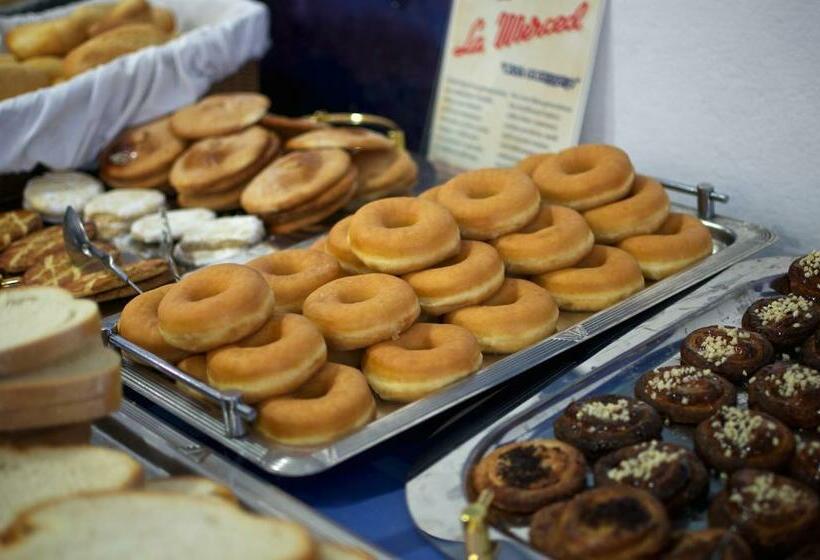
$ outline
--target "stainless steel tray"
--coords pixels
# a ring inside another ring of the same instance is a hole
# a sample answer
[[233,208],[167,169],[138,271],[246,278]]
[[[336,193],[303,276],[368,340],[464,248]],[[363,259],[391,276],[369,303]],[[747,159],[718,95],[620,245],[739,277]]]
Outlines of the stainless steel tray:
[[[743,310],[756,299],[771,292],[770,280],[785,273],[794,257],[771,257],[740,263],[611,344],[584,363],[572,369],[515,409],[414,477],[406,485],[408,507],[417,526],[428,535],[435,538],[434,542],[452,554],[461,547],[447,541],[461,541],[460,512],[466,504],[463,482],[471,466],[492,447],[512,441],[551,436],[552,420],[572,401],[589,394],[619,393],[632,395],[635,380],[644,372],[678,360],[681,340],[694,329],[713,324],[739,325]],[[540,556],[527,545],[526,528],[498,526],[491,528],[491,537],[500,541],[506,556],[515,558]],[[691,439],[684,436],[685,427],[664,427],[664,440],[691,446]],[[693,526],[703,523],[703,519],[693,519]],[[745,399],[745,393],[740,392],[739,399]]]
[[123,399],[121,410],[93,425],[92,443],[121,450],[131,455],[142,464],[149,479],[160,478],[175,475],[201,475],[230,487],[242,504],[249,509],[258,513],[288,519],[299,523],[308,528],[317,539],[347,545],[361,549],[376,558],[391,558],[387,554],[362,541],[308,506],[266,482],[238,468],[201,443],[196,442],[140,408],[132,402]]

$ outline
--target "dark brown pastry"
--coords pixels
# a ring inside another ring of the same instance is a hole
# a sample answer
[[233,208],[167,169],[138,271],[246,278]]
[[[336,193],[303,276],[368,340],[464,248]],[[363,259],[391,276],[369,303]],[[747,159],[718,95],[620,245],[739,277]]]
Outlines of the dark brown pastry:
[[596,486],[623,484],[648,491],[661,501],[671,514],[679,512],[704,495],[708,488],[708,473],[700,459],[691,451],[678,445],[653,440],[620,449],[600,459],[595,465],[593,470]]
[[790,352],[802,344],[804,340],[814,332],[820,322],[820,306],[811,299],[795,294],[780,296],[764,298],[753,303],[745,312],[742,319],[743,328],[759,333],[771,342],[775,346],[775,350]]
[[810,486],[816,491],[820,491],[820,435],[816,435],[800,433],[796,435],[796,443],[795,452],[789,465],[788,471],[790,476]]
[[739,328],[723,326],[709,326],[695,330],[686,337],[681,346],[681,361],[685,364],[704,369],[708,369],[727,378],[734,383],[743,384],[761,367],[771,362],[774,356],[774,348],[768,340],[758,333]]
[[812,298],[820,301],[820,251],[814,251],[794,261],[793,260],[788,273],[791,291],[796,294]]
[[789,461],[794,450],[795,441],[792,432],[781,422],[773,417],[761,412],[727,406],[722,408],[712,417],[702,422],[697,426],[694,437],[697,451],[708,465],[720,471],[731,472],[744,468],[778,469]]
[[814,532],[820,519],[820,504],[817,496],[811,489],[799,482],[766,471],[745,469],[735,473],[729,478],[726,488],[716,496],[709,508],[709,524],[713,527],[733,527],[760,555],[773,555],[782,559],[787,552],[795,550],[815,536]]
[[820,560],[820,542],[816,542],[804,546],[796,552],[788,557],[788,560]]
[[748,544],[738,535],[734,532],[726,529],[717,529],[713,528],[684,533],[674,544],[671,550],[663,556],[663,560],[753,560],[753,553]]
[[779,361],[763,368],[749,381],[748,392],[750,406],[768,413],[794,428],[814,429],[820,426],[820,371],[804,365]]
[[722,377],[708,370],[690,366],[666,366],[645,373],[635,384],[635,396],[647,403],[674,422],[690,424],[695,424],[711,416],[723,406],[735,404],[737,393],[735,386]]
[[502,510],[519,513],[531,513],[551,503],[569,498],[584,488],[587,469],[587,465],[583,455],[577,449],[561,441],[541,439],[510,444],[500,447],[481,459],[472,471],[472,485],[477,494],[488,488],[494,492],[493,506]]
[[787,295],[791,293],[790,283],[788,274],[782,274],[773,279],[770,284],[770,288],[774,291],[778,293],[783,295]]
[[614,485],[589,490],[576,495],[573,499],[548,506],[534,514],[530,526],[530,541],[534,548],[557,560],[603,559],[614,560],[626,560],[656,558],[668,541],[670,526],[666,512],[662,504],[648,492],[622,485]]
[[818,330],[804,342],[801,348],[800,359],[801,363],[815,369],[820,369],[820,330]]

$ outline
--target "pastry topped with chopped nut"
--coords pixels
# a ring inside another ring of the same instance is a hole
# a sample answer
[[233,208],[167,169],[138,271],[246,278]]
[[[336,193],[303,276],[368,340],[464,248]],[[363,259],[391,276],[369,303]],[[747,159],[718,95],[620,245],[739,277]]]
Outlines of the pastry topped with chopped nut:
[[810,486],[816,491],[820,491],[820,434],[799,433],[795,435],[796,442],[795,453],[789,465],[789,475],[794,478]]
[[681,345],[681,361],[685,364],[711,370],[737,384],[745,384],[758,369],[771,362],[774,356],[774,350],[771,343],[762,335],[742,328],[714,325],[695,330],[686,337]]
[[812,299],[796,294],[764,298],[753,303],[745,312],[742,319],[742,324],[744,328],[761,334],[773,344],[776,350],[791,352],[815,331],[820,323],[820,305]]
[[750,406],[764,411],[774,416],[793,428],[814,429],[820,427],[820,371],[801,364],[780,361],[763,368],[750,380],[748,389]]
[[812,251],[812,252],[793,261],[788,272],[790,288],[793,293],[820,301],[820,251]]
[[646,373],[635,384],[635,396],[648,404],[675,423],[695,424],[711,416],[723,406],[735,404],[737,392],[735,387],[729,381],[707,369],[684,365],[659,367]]

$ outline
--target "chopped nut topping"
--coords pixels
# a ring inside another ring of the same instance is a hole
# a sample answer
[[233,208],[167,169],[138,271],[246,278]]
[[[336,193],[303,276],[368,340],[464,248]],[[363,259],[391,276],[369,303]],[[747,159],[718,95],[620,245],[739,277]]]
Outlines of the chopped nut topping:
[[802,438],[798,435],[795,436],[796,442],[796,446],[797,452],[802,453],[806,448],[809,455],[820,455],[820,441],[816,440],[806,440]]
[[803,273],[805,278],[810,278],[813,276],[820,276],[820,251],[813,251],[799,260],[799,265],[803,268]]
[[755,310],[755,313],[764,326],[774,322],[779,322],[791,317],[797,319],[801,316],[808,319],[812,317],[811,313],[812,305],[811,301],[804,297],[793,294],[775,299],[767,304]]
[[[655,391],[669,392],[680,386],[689,384],[712,374],[710,370],[703,370],[689,366],[682,366],[680,367],[674,367],[663,371],[658,374],[651,377],[648,382],[648,386]],[[654,392],[652,397],[655,398]]]
[[582,418],[586,416],[600,420],[610,422],[630,422],[629,402],[625,399],[621,399],[612,403],[605,403],[594,401],[583,404],[580,408],[577,414],[577,418]]
[[652,440],[645,449],[641,451],[635,456],[622,461],[615,467],[607,471],[607,475],[612,479],[618,482],[630,478],[641,481],[648,481],[656,469],[661,466],[675,461],[684,456],[685,452],[682,448],[671,452],[664,449],[660,449],[657,440]]
[[714,430],[714,437],[724,451],[724,455],[729,457],[735,454],[739,457],[743,458],[747,456],[755,435],[756,430],[763,428],[768,432],[766,436],[773,437],[776,426],[773,422],[768,422],[761,416],[750,411],[731,406],[723,406],[715,419],[711,422],[711,426]]
[[781,376],[774,377],[773,382],[777,388],[777,392],[783,397],[788,398],[814,390],[820,389],[820,372],[812,368],[798,364],[790,364]]
[[775,484],[774,474],[769,473],[757,475],[752,483],[740,489],[733,489],[728,500],[739,505],[746,504],[754,514],[768,514],[792,510],[807,499],[806,492],[789,484]]
[[709,334],[703,340],[697,352],[706,360],[718,366],[726,362],[728,358],[735,354],[741,339],[747,339],[751,337],[747,331],[735,328],[721,326],[716,329],[722,334],[716,335]]

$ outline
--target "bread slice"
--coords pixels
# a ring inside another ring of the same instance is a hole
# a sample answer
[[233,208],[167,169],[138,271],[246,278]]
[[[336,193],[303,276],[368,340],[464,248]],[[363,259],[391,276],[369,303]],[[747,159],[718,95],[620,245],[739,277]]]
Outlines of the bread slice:
[[0,432],[0,445],[10,445],[18,448],[44,445],[53,446],[89,444],[91,437],[91,422],[80,422],[52,427],[31,429],[8,432]]
[[100,338],[101,324],[99,310],[94,302],[83,300],[75,300],[69,292],[56,287],[27,287],[0,291],[0,376],[34,370],[54,362],[89,344],[91,340]]
[[5,432],[59,426],[75,423],[92,421],[107,416],[119,408],[121,400],[121,384],[115,384],[110,386],[107,392],[91,399],[66,403],[45,407],[31,408],[13,411],[0,411],[0,432]]
[[238,501],[231,489],[226,486],[204,477],[192,476],[175,476],[173,477],[152,480],[146,483],[145,489],[154,492],[167,492],[201,496],[217,497],[228,501],[237,505]]
[[90,558],[114,558],[118,560],[171,559],[221,560],[228,558],[247,560],[306,560],[314,558],[315,548],[308,532],[298,524],[253,515],[223,501],[205,497],[168,493],[127,491],[77,496],[45,504],[22,514],[0,539],[0,556],[5,560],[37,559],[42,560],[86,560]]
[[[75,446],[18,448],[7,446],[0,446],[0,533],[23,511],[46,501],[85,492],[127,489],[141,484],[143,475],[141,465],[122,452],[86,445]],[[4,556],[0,548],[0,557]]]

